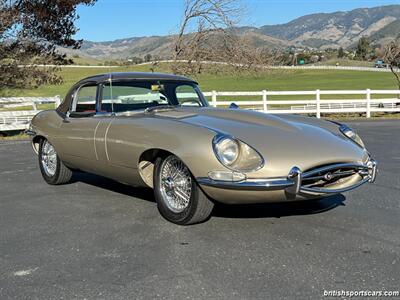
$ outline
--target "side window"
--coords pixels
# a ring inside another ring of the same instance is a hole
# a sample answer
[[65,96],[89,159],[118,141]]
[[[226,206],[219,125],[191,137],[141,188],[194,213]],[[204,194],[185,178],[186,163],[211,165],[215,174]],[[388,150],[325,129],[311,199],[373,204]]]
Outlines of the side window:
[[96,112],[96,96],[97,86],[93,86],[89,85],[91,86],[85,86],[81,87],[75,95],[74,103],[72,108],[72,112]]
[[103,85],[101,107],[102,112],[110,112],[114,109],[114,112],[121,112],[146,108],[152,106],[163,105],[169,103],[167,98],[162,91],[155,89],[158,85],[144,84],[139,84],[136,86],[133,84],[123,84],[113,83],[111,88],[109,84]]
[[200,99],[198,94],[193,86],[189,85],[181,85],[176,88],[175,93],[176,91],[176,97],[180,105],[185,106],[202,106],[202,103]]

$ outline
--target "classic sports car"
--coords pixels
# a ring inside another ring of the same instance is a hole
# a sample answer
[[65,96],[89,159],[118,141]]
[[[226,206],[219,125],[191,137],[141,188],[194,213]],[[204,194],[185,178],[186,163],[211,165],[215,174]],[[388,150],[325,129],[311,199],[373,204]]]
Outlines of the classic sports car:
[[280,116],[239,109],[235,106],[229,109],[218,109],[210,107],[194,80],[179,76],[151,73],[114,73],[94,76],[82,80],[75,84],[57,109],[44,111],[34,117],[29,132],[32,136],[33,149],[38,154],[40,170],[46,183],[55,185],[69,182],[74,170],[95,173],[132,186],[147,186],[153,188],[159,212],[168,220],[178,224],[192,224],[207,220],[216,201],[233,204],[291,201],[314,199],[351,190],[367,182],[374,182],[376,174],[376,162],[371,158],[359,136],[347,126],[317,119],[290,115]]

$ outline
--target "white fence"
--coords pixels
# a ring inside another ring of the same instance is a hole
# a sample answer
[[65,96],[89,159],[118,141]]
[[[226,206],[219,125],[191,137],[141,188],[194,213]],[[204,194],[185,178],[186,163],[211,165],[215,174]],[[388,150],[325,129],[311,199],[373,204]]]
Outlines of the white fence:
[[[342,113],[357,113],[364,114],[368,118],[375,112],[385,112],[389,113],[400,112],[400,90],[368,90],[338,90],[330,91],[326,90],[304,91],[267,91],[267,90],[252,92],[220,92],[214,91],[204,93],[206,97],[210,97],[210,105],[216,107],[226,107],[233,103],[237,104],[241,108],[261,111],[266,113],[283,114],[313,114],[320,119],[321,114]],[[54,103],[56,108],[60,102],[60,96],[45,98],[22,97],[14,98],[0,98],[0,132],[15,130],[23,130],[29,128],[29,123],[33,116],[39,112],[38,105],[48,103]],[[344,97],[347,99],[320,99],[328,96]],[[286,96],[291,100],[279,99],[271,100],[271,97],[278,97],[283,98]],[[291,98],[298,96],[309,99],[297,100]],[[258,96],[259,100],[247,100],[242,98],[247,97],[253,99]],[[241,97],[239,101],[234,97]],[[26,110],[31,106],[32,110]]]
[[40,110],[38,107],[41,104],[54,104],[56,108],[61,102],[59,95],[54,97],[22,97],[0,98],[0,132],[10,131],[17,130],[24,130],[28,128],[31,120]]
[[[312,64],[304,65],[291,66],[273,65],[258,65],[257,67],[261,68],[270,69],[296,70],[334,70],[353,71],[357,71],[380,72],[391,72],[389,67],[384,68],[380,68],[374,67],[371,62],[371,66],[364,66],[366,67],[358,66],[346,66],[316,65]],[[138,64],[139,65],[151,65],[155,63],[174,63],[178,62],[183,63],[188,63],[188,60],[162,60],[158,61],[154,61],[146,62]],[[226,65],[239,66],[243,66],[243,64],[236,63],[232,63],[213,61],[199,61],[203,64],[216,65]],[[400,69],[396,67],[394,69],[397,73]]]
[[[232,102],[244,108],[262,111],[266,113],[283,114],[315,114],[319,119],[322,113],[326,114],[333,113],[365,113],[367,118],[371,117],[371,113],[376,112],[400,112],[400,90],[339,90],[291,91],[267,91],[265,90],[257,92],[220,92],[214,91],[203,94],[211,98],[210,104],[215,107],[220,106],[229,106]],[[269,96],[291,96],[304,96],[311,99],[303,100],[268,100]],[[242,97],[244,96],[250,97],[259,96],[259,100],[246,101],[248,100],[236,101],[218,100],[218,97]],[[348,99],[320,99],[326,95],[342,96],[349,97],[358,95],[358,98]],[[378,95],[381,97],[373,97]],[[386,95],[386,97],[380,98]]]

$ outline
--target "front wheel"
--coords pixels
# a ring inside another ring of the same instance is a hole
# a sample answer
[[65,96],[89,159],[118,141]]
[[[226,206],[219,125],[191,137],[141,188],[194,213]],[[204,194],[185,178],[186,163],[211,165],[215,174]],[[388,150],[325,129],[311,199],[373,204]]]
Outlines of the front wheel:
[[173,223],[181,225],[186,225],[199,223],[207,219],[211,214],[214,204],[203,192],[199,187],[186,165],[176,156],[171,155],[163,159],[159,158],[157,159],[154,172],[154,191],[157,204],[159,211],[164,218]]
[[45,139],[40,142],[39,149],[39,154],[38,156],[40,169],[43,177],[45,181],[49,184],[54,185],[58,185],[66,183],[70,181],[73,173],[69,168],[65,166],[58,156],[54,147],[48,140]]

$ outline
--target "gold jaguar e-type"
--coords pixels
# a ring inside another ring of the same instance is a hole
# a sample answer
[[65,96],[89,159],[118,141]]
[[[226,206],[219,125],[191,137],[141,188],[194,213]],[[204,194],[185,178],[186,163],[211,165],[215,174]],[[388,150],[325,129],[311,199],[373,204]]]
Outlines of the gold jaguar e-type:
[[73,86],[57,109],[44,111],[35,116],[28,132],[32,137],[33,148],[38,155],[40,169],[45,181],[50,184],[60,184],[68,182],[75,170],[95,173],[132,186],[147,186],[153,188],[159,212],[168,220],[178,224],[194,224],[205,220],[210,216],[215,201],[234,204],[293,201],[314,199],[351,190],[367,182],[374,182],[376,174],[376,162],[371,158],[359,136],[347,126],[318,119],[291,115],[280,116],[239,109],[220,109],[209,107],[196,82],[186,77],[152,73],[113,73],[94,76],[82,80]]

